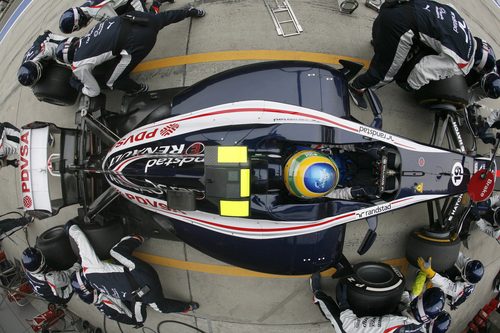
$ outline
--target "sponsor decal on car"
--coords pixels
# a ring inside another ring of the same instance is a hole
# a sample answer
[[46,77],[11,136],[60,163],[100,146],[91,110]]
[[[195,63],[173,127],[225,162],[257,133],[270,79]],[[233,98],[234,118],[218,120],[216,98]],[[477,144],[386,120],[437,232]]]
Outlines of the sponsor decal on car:
[[416,183],[414,187],[414,190],[419,193],[423,193],[424,189],[424,183]]
[[[184,153],[185,144],[181,144],[177,145],[167,145],[163,146],[149,147],[138,149],[131,150],[113,157],[106,163],[109,165],[113,165],[121,161],[130,157],[142,155],[153,154],[169,154],[180,155]],[[188,147],[186,151],[190,148]]]
[[21,144],[20,151],[20,159],[19,163],[21,184],[21,190],[23,194],[23,203],[24,207],[29,208],[32,206],[33,202],[31,195],[31,187],[29,167],[29,151],[30,135],[30,131],[24,131],[20,137]]
[[185,212],[180,210],[170,208],[166,203],[167,202],[162,202],[150,197],[145,197],[140,195],[127,192],[124,192],[118,191],[122,196],[135,203],[141,206],[147,206],[155,209],[159,209],[168,212],[173,212],[183,214],[185,214]]
[[179,124],[175,123],[171,124],[169,124],[160,130],[160,134],[165,137],[170,135],[176,131],[179,127]]
[[391,210],[392,206],[391,202],[387,204],[378,206],[374,208],[359,212],[356,212],[356,214],[358,218],[365,218],[369,217],[373,215],[377,215],[387,211]]
[[136,134],[129,135],[115,143],[114,149],[115,148],[117,148],[127,144],[140,142],[146,140],[146,139],[150,139],[155,137],[158,131],[158,128],[155,128],[151,130],[145,130],[140,132]]
[[192,156],[186,156],[184,157],[179,157],[161,158],[157,158],[148,160],[145,167],[144,172],[147,173],[149,168],[157,166],[166,166],[174,165],[180,167],[186,164],[195,163],[204,163],[204,156],[200,156],[196,157]]
[[394,141],[393,136],[390,134],[380,131],[377,130],[370,127],[363,126],[359,126],[359,133],[373,138],[380,139],[384,139],[390,141]]

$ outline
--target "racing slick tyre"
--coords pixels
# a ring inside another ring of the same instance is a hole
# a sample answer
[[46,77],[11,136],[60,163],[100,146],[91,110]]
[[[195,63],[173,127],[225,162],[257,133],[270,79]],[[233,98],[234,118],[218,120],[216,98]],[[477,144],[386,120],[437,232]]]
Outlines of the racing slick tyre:
[[55,62],[51,62],[44,66],[43,74],[39,81],[34,85],[32,87],[32,91],[38,100],[52,104],[64,106],[75,104],[79,93],[69,85],[72,72],[69,68]]
[[405,280],[401,273],[391,266],[383,263],[371,262],[365,262],[353,266],[354,276],[343,279],[338,283],[345,283],[347,286],[347,299],[352,310],[358,317],[367,316],[381,316],[391,313],[395,313],[405,287]]
[[[123,225],[121,223],[114,221],[103,226],[96,224],[80,225],[81,230],[84,232],[99,258],[103,260],[108,259],[111,257],[109,253],[113,246],[119,242],[123,238],[125,234]],[[71,239],[71,246],[75,254],[79,252],[75,242]]]
[[466,81],[463,76],[454,76],[443,80],[432,81],[415,92],[415,96],[419,104],[426,107],[431,107],[440,104],[451,104],[458,108],[464,108],[468,103],[468,89]]
[[44,255],[48,266],[55,270],[65,270],[71,267],[77,260],[77,258],[72,251],[69,239],[64,230],[64,225],[60,225],[49,229],[42,233],[36,240],[36,246]]
[[445,232],[444,233],[432,232],[424,228],[412,231],[407,242],[406,253],[406,257],[409,263],[415,267],[418,267],[416,258],[421,257],[426,260],[430,257],[432,257],[432,268],[437,272],[443,272],[452,267],[458,257],[461,244],[460,238],[451,239],[449,233]]

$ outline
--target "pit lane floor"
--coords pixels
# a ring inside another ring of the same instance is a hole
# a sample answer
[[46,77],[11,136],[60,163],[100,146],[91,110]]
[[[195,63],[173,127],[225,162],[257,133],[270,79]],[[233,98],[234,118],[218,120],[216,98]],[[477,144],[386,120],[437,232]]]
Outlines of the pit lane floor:
[[[189,19],[166,28],[159,34],[156,46],[134,76],[140,81],[147,82],[152,89],[186,86],[226,69],[256,61],[279,59],[301,59],[336,64],[340,57],[350,57],[368,61],[373,53],[370,43],[372,23],[377,13],[362,5],[350,16],[335,11],[336,0],[289,0],[304,31],[301,35],[285,38],[278,36],[263,0],[207,0],[193,2],[207,11],[207,16],[201,19]],[[322,316],[312,300],[307,277],[286,277],[257,274],[228,266],[209,257],[180,242],[170,242],[150,239],[138,251],[154,265],[162,279],[165,293],[168,297],[198,301],[201,306],[196,312],[185,315],[163,315],[149,310],[146,325],[154,329],[161,320],[176,320],[193,325],[206,332],[334,332],[333,328]],[[0,44],[0,74],[0,101],[2,108],[0,119],[21,126],[35,120],[49,121],[65,127],[73,127],[75,107],[59,107],[38,102],[28,88],[22,87],[17,83],[16,73],[23,54],[37,35],[47,29],[58,32],[58,19],[63,10],[84,1],[61,1],[37,0],[32,2]],[[371,250],[365,256],[359,256],[356,251],[366,231],[366,222],[360,221],[348,224],[344,253],[352,263],[370,260],[381,261],[395,259],[391,262],[405,268],[404,255],[406,237],[411,229],[427,224],[426,205],[417,205],[383,215],[379,219],[378,238]],[[434,114],[415,105],[413,97],[392,84],[379,90],[378,94],[384,106],[384,130],[427,143]],[[486,267],[486,274],[473,295],[459,310],[452,312],[453,324],[450,332],[461,332],[480,308],[492,298],[491,283],[500,268],[499,245],[478,230],[474,230],[469,241],[469,249],[462,250],[470,256],[482,260]],[[456,0],[452,2],[465,17],[474,34],[489,41],[495,50],[500,54],[500,41],[495,33],[500,29],[500,9],[490,0]],[[10,167],[0,171],[0,179],[3,189],[0,193],[0,212],[6,212],[21,206],[17,172]],[[29,228],[29,240],[32,245],[37,235],[50,227],[64,223],[76,214],[76,207],[69,207],[53,218],[37,222]],[[68,304],[71,310],[96,325],[102,327],[102,316],[96,309],[83,303],[76,297]],[[23,233],[19,233],[2,244],[10,257],[19,257],[26,244]],[[161,332],[194,332],[189,328],[172,323],[162,326]],[[370,112],[361,111],[352,105],[352,115],[368,124],[371,119]],[[334,281],[323,278],[325,292],[333,293]],[[181,7],[189,2],[178,0],[175,4],[162,6],[162,10]],[[118,326],[108,321],[107,332],[119,332]],[[107,101],[118,102],[121,95],[113,91]],[[500,101],[484,101],[485,106],[500,107]],[[0,327],[8,319],[4,312],[0,312]],[[407,268],[408,280],[412,280],[413,268]],[[133,328],[123,327],[124,332],[134,332]],[[485,153],[488,147],[481,145],[480,150]],[[10,11],[22,1],[16,1]]]

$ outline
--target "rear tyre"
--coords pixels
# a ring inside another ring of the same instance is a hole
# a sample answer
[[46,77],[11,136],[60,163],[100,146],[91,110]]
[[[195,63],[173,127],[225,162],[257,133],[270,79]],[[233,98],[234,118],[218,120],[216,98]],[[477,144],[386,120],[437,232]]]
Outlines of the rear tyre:
[[72,71],[67,67],[55,62],[51,62],[44,67],[42,76],[40,79],[32,88],[34,94],[38,100],[52,104],[63,106],[71,105],[75,104],[78,96],[78,92],[70,86],[70,79],[72,75]]
[[69,238],[64,231],[64,226],[60,225],[47,230],[38,237],[36,241],[36,246],[44,255],[47,263],[49,267],[55,270],[65,270],[70,268],[77,260],[77,258],[72,251]]
[[421,257],[426,260],[430,257],[432,257],[432,266],[435,271],[440,272],[444,272],[453,266],[458,256],[460,250],[461,242],[459,238],[455,239],[451,239],[449,233],[443,233],[431,232],[427,229],[418,229],[411,232],[407,242],[406,257],[410,264],[417,268],[417,258]]
[[447,79],[436,81],[432,81],[415,92],[415,96],[419,104],[426,107],[430,107],[441,104],[451,104],[458,108],[462,108],[468,105],[468,89],[466,81],[463,76],[454,76]]
[[[97,224],[80,225],[80,227],[87,237],[99,258],[103,260],[108,259],[111,257],[109,253],[113,246],[118,243],[125,234],[124,228],[122,224],[118,222],[114,222],[101,226]],[[79,254],[78,249],[75,242],[71,238],[71,246],[75,254]]]
[[369,262],[357,264],[353,267],[355,274],[351,277],[342,280],[338,283],[345,283],[347,286],[347,298],[350,306],[353,311],[358,317],[367,316],[381,316],[391,313],[395,313],[405,287],[405,282],[404,278],[399,271],[389,265],[383,263]]

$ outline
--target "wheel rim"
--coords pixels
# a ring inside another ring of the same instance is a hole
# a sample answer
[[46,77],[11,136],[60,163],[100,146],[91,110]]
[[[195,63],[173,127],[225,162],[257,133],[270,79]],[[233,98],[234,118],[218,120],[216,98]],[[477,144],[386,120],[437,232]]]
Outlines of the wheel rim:
[[372,265],[366,265],[359,267],[356,271],[356,275],[361,282],[368,284],[377,286],[386,284],[390,282],[394,277],[394,273],[391,268],[384,266],[374,264]]

